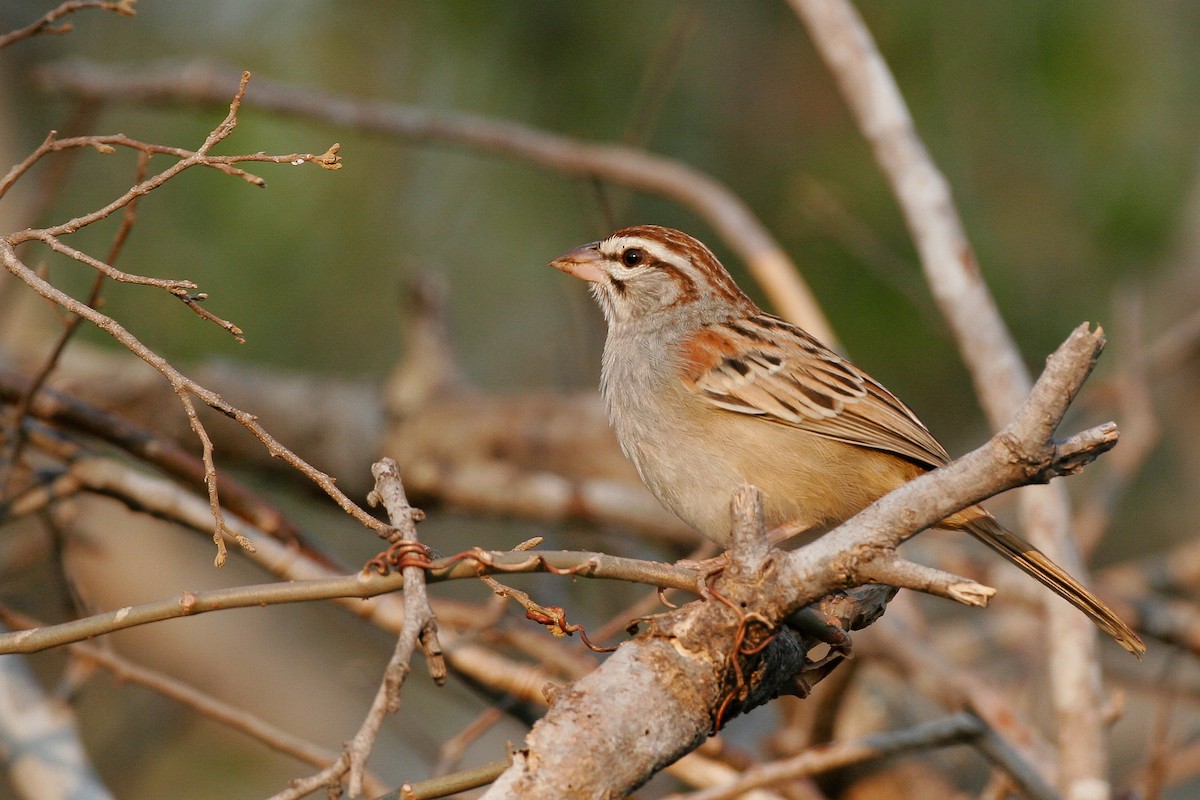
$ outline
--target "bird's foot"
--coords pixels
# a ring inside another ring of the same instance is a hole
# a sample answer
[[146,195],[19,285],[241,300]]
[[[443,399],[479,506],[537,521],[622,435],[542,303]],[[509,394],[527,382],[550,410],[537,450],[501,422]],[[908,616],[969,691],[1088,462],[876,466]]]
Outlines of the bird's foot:
[[853,656],[852,640],[837,618],[821,610],[815,606],[808,606],[798,610],[788,617],[785,624],[807,639],[815,639],[820,643],[828,646],[828,651],[816,659],[810,659],[805,669],[819,669],[831,663],[849,658]]

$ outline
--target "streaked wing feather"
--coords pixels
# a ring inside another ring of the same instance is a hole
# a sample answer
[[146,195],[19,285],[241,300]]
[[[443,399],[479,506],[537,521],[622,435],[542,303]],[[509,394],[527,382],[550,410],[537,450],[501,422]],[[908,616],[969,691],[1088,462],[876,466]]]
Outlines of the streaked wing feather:
[[[749,414],[857,446],[892,452],[933,469],[950,461],[947,453],[913,413],[897,397],[852,364],[833,353],[803,331],[777,318],[764,315],[732,324],[710,325],[685,346],[685,384],[713,405],[732,412]],[[742,330],[748,326],[767,329],[764,337],[747,338]]]

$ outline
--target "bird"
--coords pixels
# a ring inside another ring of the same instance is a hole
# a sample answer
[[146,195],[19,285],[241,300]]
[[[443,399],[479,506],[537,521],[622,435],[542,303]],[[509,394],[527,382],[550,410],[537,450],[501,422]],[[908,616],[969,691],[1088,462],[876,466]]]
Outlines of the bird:
[[[727,545],[731,529],[730,499],[736,488],[749,482],[761,489],[767,529],[815,535],[832,529],[898,486],[950,462],[949,454],[914,413],[887,388],[796,325],[763,311],[742,291],[709,248],[686,233],[652,224],[624,228],[601,240],[580,246],[552,260],[549,265],[586,282],[607,323],[599,388],[621,449],[659,501],[705,538]],[[1096,596],[1031,544],[1005,528],[981,505],[973,505],[942,520],[936,527],[965,531],[1078,608],[1123,647],[1139,657],[1146,647],[1136,633]]]

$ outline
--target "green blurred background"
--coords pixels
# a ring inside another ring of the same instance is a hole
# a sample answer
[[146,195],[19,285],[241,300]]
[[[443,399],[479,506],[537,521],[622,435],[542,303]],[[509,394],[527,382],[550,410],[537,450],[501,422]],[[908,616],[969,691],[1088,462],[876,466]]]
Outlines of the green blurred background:
[[[365,3],[307,0],[141,2],[135,20],[96,12],[75,15],[70,36],[36,38],[0,52],[0,160],[13,164],[64,123],[70,103],[41,94],[29,79],[34,66],[73,55],[138,70],[202,60],[337,94],[497,117],[588,140],[636,143],[710,173],[740,195],[795,259],[853,358],[909,402],[955,453],[980,440],[985,428],[966,375],[927,291],[896,204],[800,23],[783,2],[556,2],[540,0]],[[683,228],[706,240],[746,285],[747,274],[704,222],[673,204],[451,147],[407,143],[255,111],[253,80],[238,128],[220,152],[319,152],[341,141],[344,169],[260,165],[265,192],[213,172],[192,171],[148,197],[120,266],[131,272],[193,279],[211,296],[208,309],[243,326],[249,342],[241,346],[152,289],[109,288],[107,310],[161,353],[177,359],[233,358],[336,376],[383,378],[400,351],[400,292],[407,279],[424,272],[442,276],[450,288],[452,332],[466,370],[479,386],[502,392],[538,387],[573,389],[595,385],[603,330],[598,314],[575,282],[544,267],[548,259],[617,225],[652,222]],[[1105,324],[1117,352],[1139,337],[1150,342],[1199,306],[1200,2],[1166,0],[1137,3],[902,1],[858,3],[911,108],[918,130],[948,178],[984,273],[1032,369],[1083,319]],[[1199,470],[1194,365],[1154,385],[1168,433],[1125,504],[1101,560],[1142,552],[1192,532]],[[124,133],[144,141],[195,148],[223,114],[223,109],[163,110],[113,104],[85,132]],[[133,174],[132,156],[87,153],[44,224],[91,210],[121,193]],[[14,29],[41,15],[52,3],[8,0],[0,5],[0,30]],[[91,278],[77,265],[46,258],[57,281],[81,294]],[[103,253],[114,226],[107,224],[74,236],[76,246]],[[37,199],[18,193],[1,212],[5,226],[30,224],[17,211]],[[1142,331],[1130,326],[1127,306],[1142,297]],[[1098,374],[1111,375],[1119,359],[1109,353]],[[1089,412],[1109,419],[1114,411],[1097,402]]]

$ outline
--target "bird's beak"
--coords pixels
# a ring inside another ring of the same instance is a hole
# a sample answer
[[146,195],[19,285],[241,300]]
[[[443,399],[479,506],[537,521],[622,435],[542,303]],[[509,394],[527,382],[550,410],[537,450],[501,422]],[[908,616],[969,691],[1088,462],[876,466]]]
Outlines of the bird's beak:
[[549,262],[550,266],[589,282],[601,282],[605,277],[605,273],[601,265],[603,258],[598,248],[598,242],[593,242],[574,249]]

